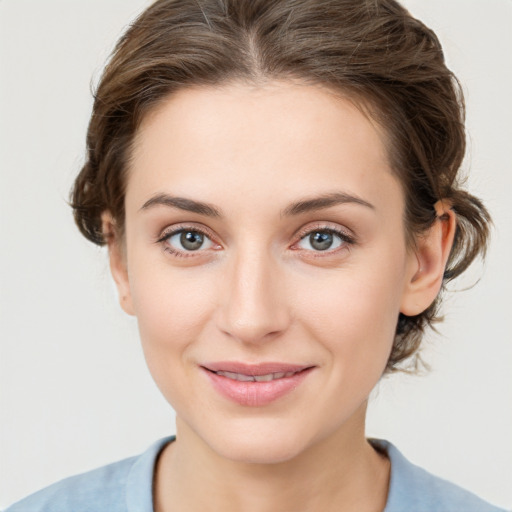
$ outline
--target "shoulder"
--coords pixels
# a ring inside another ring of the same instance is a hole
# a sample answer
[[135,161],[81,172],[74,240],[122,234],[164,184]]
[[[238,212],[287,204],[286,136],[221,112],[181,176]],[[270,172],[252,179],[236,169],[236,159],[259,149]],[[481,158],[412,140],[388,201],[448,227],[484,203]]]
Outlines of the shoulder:
[[136,459],[134,457],[82,474],[67,478],[35,493],[22,500],[11,507],[6,512],[57,512],[72,511],[81,512],[103,510],[110,510],[114,512],[125,512],[126,509],[119,505],[124,502],[122,495],[125,488],[126,478]]
[[417,512],[436,512],[440,511],[447,512],[504,512],[503,509],[491,505],[470,492],[448,481],[434,475],[407,460],[396,447],[387,441],[377,440],[371,440],[372,445],[386,452],[391,462],[391,477],[387,505],[384,512],[409,512],[413,510]]
[[25,498],[8,508],[5,512],[130,512],[135,509],[141,512],[152,512],[152,484],[155,461],[163,447],[174,438],[165,438],[152,445],[148,450],[141,455],[133,457],[81,474],[64,479]]

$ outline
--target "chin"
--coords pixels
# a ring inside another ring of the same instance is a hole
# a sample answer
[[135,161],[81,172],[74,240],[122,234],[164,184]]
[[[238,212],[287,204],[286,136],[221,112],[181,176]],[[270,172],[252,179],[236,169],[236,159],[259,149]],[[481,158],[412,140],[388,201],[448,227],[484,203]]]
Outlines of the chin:
[[297,457],[306,450],[308,443],[305,436],[297,432],[293,432],[289,429],[270,428],[231,428],[214,434],[211,430],[204,439],[211,449],[221,457],[235,462],[253,464],[276,464],[289,461]]
[[259,443],[251,442],[229,443],[229,446],[221,446],[217,447],[216,451],[218,455],[226,459],[236,462],[250,464],[276,464],[288,462],[296,457],[302,452],[301,447],[296,446],[290,444],[284,445],[280,443],[266,441]]

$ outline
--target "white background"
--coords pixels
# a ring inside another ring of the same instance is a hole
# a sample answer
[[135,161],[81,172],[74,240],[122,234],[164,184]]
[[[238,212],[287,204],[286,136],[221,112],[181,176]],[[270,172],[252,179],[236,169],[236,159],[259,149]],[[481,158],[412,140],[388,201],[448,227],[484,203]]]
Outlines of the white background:
[[[160,395],[145,367],[134,320],[121,313],[109,275],[105,253],[83,240],[75,229],[66,199],[73,180],[83,161],[86,128],[91,107],[90,80],[96,81],[115,40],[130,19],[148,3],[141,0],[0,0],[0,348],[0,508],[56,480],[142,451],[156,439],[174,432],[173,412]],[[470,188],[485,199],[495,218],[493,244],[485,269],[477,267],[458,289],[482,277],[481,283],[467,292],[450,294],[447,318],[439,336],[430,336],[425,354],[434,369],[427,377],[394,376],[385,380],[375,394],[369,415],[368,434],[392,440],[411,460],[501,506],[512,508],[512,339],[511,330],[512,181],[511,160],[512,136],[512,2],[508,0],[409,0],[403,3],[439,33],[449,64],[462,80],[467,95],[470,148],[465,168],[471,168]]]

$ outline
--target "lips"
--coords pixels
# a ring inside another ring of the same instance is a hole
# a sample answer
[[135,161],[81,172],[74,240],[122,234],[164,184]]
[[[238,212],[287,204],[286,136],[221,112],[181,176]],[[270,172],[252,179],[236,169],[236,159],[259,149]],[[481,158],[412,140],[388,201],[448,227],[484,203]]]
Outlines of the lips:
[[209,362],[202,365],[204,368],[213,372],[226,372],[242,374],[250,376],[258,376],[276,373],[295,373],[304,370],[312,365],[300,365],[275,362],[267,362],[254,364],[250,364],[239,362],[225,361],[223,362]]
[[310,366],[271,362],[256,364],[248,364],[237,362],[212,362],[200,366],[217,392],[225,398],[244,406],[260,407],[271,403],[294,391],[305,378],[310,374],[314,367]]
[[291,377],[297,372],[283,372],[271,373],[260,375],[247,375],[242,373],[238,373],[223,371],[219,371],[215,374],[222,376],[235,380],[246,382],[268,382],[273,380],[282,378],[287,377]]

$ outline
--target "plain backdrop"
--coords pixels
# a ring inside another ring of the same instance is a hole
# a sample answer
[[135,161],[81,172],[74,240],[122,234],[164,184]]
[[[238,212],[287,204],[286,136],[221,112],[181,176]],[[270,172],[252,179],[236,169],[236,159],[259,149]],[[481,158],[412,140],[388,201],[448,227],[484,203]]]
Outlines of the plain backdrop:
[[[106,253],[82,239],[75,228],[66,201],[74,177],[83,162],[86,128],[92,103],[90,85],[96,83],[111,48],[125,26],[148,2],[137,0],[0,0],[0,350],[0,508],[67,475],[84,471],[143,451],[156,439],[174,432],[174,414],[151,380],[140,349],[135,321],[121,312],[108,271]],[[494,241],[485,267],[476,266],[468,277],[451,288],[461,289],[482,280],[468,291],[450,293],[440,335],[429,335],[424,353],[433,368],[429,375],[420,377],[394,376],[385,379],[375,391],[369,413],[368,436],[389,438],[413,461],[501,506],[512,508],[512,331],[510,325],[512,309],[512,214],[511,127],[512,101],[512,2],[508,0],[406,0],[405,5],[440,35],[449,65],[461,78],[467,98],[469,147],[465,168],[472,170],[467,186],[485,200],[495,219]]]

